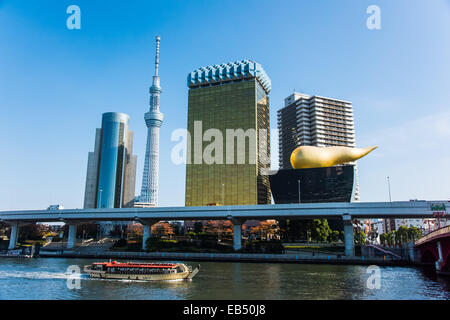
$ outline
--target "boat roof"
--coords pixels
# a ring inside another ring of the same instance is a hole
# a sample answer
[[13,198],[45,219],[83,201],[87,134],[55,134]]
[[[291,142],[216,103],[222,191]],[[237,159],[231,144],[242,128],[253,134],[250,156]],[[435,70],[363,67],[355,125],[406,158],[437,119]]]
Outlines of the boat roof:
[[178,266],[178,264],[168,263],[137,263],[127,262],[125,263],[113,261],[114,262],[104,262],[92,263],[95,265],[104,265],[107,267],[123,267],[142,268],[174,268]]

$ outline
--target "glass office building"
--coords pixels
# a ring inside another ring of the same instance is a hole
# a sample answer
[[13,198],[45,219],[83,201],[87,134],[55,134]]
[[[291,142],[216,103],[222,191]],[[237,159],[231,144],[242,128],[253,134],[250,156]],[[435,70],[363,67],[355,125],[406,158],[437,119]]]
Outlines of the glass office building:
[[86,184],[84,208],[112,208],[133,207],[135,187],[136,165],[137,157],[132,155],[133,134],[129,129],[129,116],[123,113],[109,112],[102,115],[102,128],[97,130],[96,135],[96,139],[94,152],[89,152]]
[[[269,204],[271,200],[268,175],[270,167],[269,104],[270,80],[260,64],[247,60],[199,68],[188,75],[188,126],[189,138],[187,152],[186,185],[185,202],[187,206]],[[213,164],[205,156],[210,154],[214,156]]]

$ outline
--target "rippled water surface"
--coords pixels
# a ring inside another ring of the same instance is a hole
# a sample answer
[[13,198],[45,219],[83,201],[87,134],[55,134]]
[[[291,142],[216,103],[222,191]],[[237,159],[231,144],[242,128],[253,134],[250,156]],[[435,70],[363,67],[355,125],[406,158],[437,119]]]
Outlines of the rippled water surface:
[[[69,276],[66,269],[71,265],[78,265],[82,271],[83,265],[93,263],[91,259],[38,258],[25,260],[17,259],[0,259],[0,299],[180,299],[426,299],[450,299],[450,283],[449,279],[428,275],[415,268],[397,267],[380,267],[380,289],[370,289],[367,285],[370,274],[366,266],[291,264],[201,262],[201,272],[191,281],[175,281],[155,282],[120,280],[101,280],[91,279],[85,275]],[[81,284],[79,289],[72,289],[77,283]],[[196,262],[184,262],[195,267]]]

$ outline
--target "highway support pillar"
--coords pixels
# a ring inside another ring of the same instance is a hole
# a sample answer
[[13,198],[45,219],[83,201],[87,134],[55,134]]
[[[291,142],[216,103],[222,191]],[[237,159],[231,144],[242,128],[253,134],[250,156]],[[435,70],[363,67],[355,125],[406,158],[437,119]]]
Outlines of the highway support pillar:
[[244,221],[240,219],[232,218],[230,219],[229,219],[233,224],[233,249],[236,251],[240,250],[242,247],[242,225]]
[[151,237],[151,226],[157,222],[156,220],[145,220],[139,219],[136,221],[140,222],[143,226],[143,233],[142,246],[142,250],[145,251],[147,250],[147,243],[146,245],[147,240]]
[[9,244],[8,249],[11,250],[15,248],[17,244],[17,241],[19,233],[19,225],[17,221],[16,223],[12,224],[11,227],[11,231]]
[[346,256],[354,256],[355,254],[354,241],[353,230],[353,226],[351,218],[352,217],[348,214],[344,214],[343,217],[344,233],[345,253]]
[[436,242],[437,250],[439,258],[435,263],[436,272],[437,271],[441,271],[443,262],[444,262],[443,259],[442,249],[441,242],[439,241]]
[[74,223],[69,223],[68,226],[69,226],[68,233],[68,238],[67,249],[71,249],[75,248],[76,244],[76,237],[77,225]]

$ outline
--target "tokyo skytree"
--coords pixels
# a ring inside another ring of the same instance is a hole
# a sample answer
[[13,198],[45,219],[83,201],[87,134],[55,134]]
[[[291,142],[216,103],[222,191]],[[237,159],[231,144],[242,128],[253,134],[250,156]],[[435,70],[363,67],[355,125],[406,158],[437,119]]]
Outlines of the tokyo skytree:
[[156,43],[155,74],[153,77],[153,83],[149,90],[150,94],[149,106],[150,105],[149,111],[145,115],[145,120],[148,131],[143,176],[141,192],[139,202],[157,205],[158,199],[158,183],[159,161],[159,131],[163,121],[163,114],[159,111],[160,103],[160,95],[162,91],[160,85],[160,79],[158,75],[159,61],[159,56],[160,36],[156,36]]

